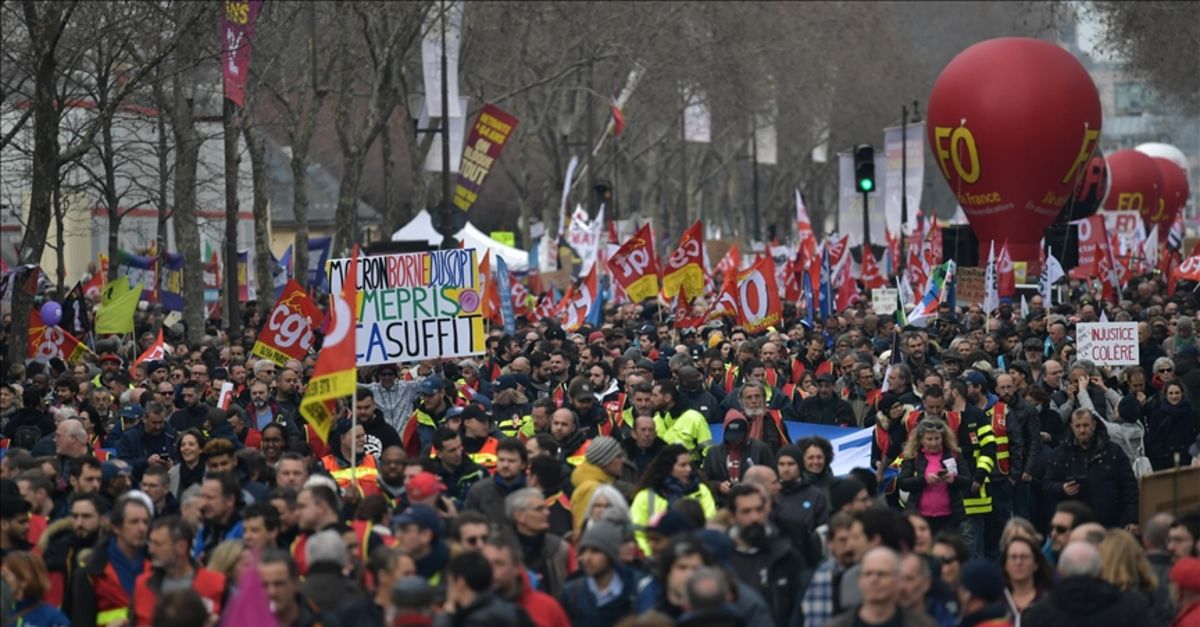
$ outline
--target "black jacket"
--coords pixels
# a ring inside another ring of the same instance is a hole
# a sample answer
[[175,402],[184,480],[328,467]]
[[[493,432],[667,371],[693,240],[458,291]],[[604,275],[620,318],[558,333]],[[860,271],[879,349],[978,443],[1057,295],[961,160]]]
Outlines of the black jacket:
[[705,389],[695,390],[689,390],[679,389],[683,404],[686,408],[695,410],[703,415],[709,424],[718,424],[722,422],[724,415],[719,401],[709,392]]
[[[702,466],[702,470],[711,490],[720,503],[725,502],[719,490],[719,485],[730,479],[728,463],[728,445],[723,443],[709,448]],[[747,438],[738,449],[739,477],[753,466],[775,467],[775,456],[764,442]]]
[[173,428],[167,425],[161,433],[153,436],[145,434],[144,425],[139,424],[121,435],[116,447],[116,457],[129,462],[132,467],[134,480],[139,480],[148,466],[149,457],[156,454],[161,457],[172,458],[176,452],[176,434]]
[[1035,625],[1052,625],[1056,627],[1138,627],[1146,624],[1148,613],[1147,603],[1141,595],[1133,592],[1123,592],[1099,578],[1077,576],[1063,579],[1047,596],[1026,610],[1022,617],[1022,624]]
[[[925,478],[928,462],[923,451],[919,450],[914,458],[903,460],[900,470],[897,487],[909,493],[906,509],[919,511],[922,494],[927,485]],[[951,455],[950,451],[944,449],[942,453],[943,464],[947,458],[953,458],[957,467],[957,476],[948,488],[952,518],[959,519],[965,515],[963,500],[965,494],[970,490],[973,480],[970,468],[960,456]]]
[[782,535],[790,540],[794,548],[815,564],[820,558],[820,544],[814,534],[816,528],[826,522],[829,516],[829,503],[824,491],[819,485],[799,480],[782,482],[780,492],[772,509],[772,519],[779,528]]
[[472,603],[463,608],[459,608],[453,613],[444,613],[438,616],[434,623],[435,627],[514,627],[525,624],[531,624],[527,616],[522,620],[516,607],[512,604],[499,598],[490,592],[483,592]]
[[800,421],[810,423],[847,426],[857,424],[850,404],[835,395],[828,400],[822,400],[818,394],[805,399],[800,403],[798,412]]
[[[1072,435],[1068,436],[1065,442],[1052,452],[1043,481],[1043,490],[1053,498],[1065,500],[1073,498],[1090,506],[1098,522],[1106,527],[1119,527],[1138,522],[1138,484],[1129,459],[1117,444],[1110,442],[1104,433],[1097,430],[1089,447],[1085,450],[1079,446]],[[1068,497],[1063,490],[1063,484],[1075,479],[1082,485],[1079,493],[1073,497]]]
[[[767,602],[777,625],[787,625],[794,606],[802,597],[814,566],[797,552],[786,538],[776,535],[769,539],[769,545],[755,553],[748,553],[735,546],[729,560],[731,566],[738,579],[760,593]],[[732,528],[730,533],[737,533]]]

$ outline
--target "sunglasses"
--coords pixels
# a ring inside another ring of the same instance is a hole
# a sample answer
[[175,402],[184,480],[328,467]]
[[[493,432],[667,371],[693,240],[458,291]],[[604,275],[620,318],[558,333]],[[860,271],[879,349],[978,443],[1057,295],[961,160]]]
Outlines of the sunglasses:
[[1155,371],[1158,373],[1169,373],[1173,372],[1174,368],[1162,368]]
[[1061,525],[1051,525],[1050,529],[1052,533],[1059,534],[1063,534],[1067,533],[1071,530],[1069,527]]

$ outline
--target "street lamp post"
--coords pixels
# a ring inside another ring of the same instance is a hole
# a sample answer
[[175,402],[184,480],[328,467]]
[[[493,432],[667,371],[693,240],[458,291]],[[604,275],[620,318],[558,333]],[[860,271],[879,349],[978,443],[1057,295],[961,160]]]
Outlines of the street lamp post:
[[[901,185],[902,189],[901,200],[901,227],[899,235],[900,241],[900,251],[899,268],[902,273],[906,268],[905,243],[905,231],[908,221],[907,188],[907,127],[909,123],[909,107],[905,104],[902,108],[901,128],[902,136]],[[915,99],[912,103],[913,124],[919,120],[919,108],[918,103]]]

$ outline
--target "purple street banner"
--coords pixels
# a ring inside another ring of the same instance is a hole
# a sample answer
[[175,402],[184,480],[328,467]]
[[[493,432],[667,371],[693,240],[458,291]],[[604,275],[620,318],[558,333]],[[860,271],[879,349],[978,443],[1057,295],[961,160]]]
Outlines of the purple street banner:
[[220,15],[221,58],[225,97],[234,103],[239,107],[243,107],[245,88],[256,21],[261,5],[261,0],[225,0],[223,10]]
[[475,202],[485,179],[493,167],[502,149],[518,125],[518,119],[489,103],[484,105],[463,146],[463,153],[454,195],[454,204],[463,211],[468,211]]

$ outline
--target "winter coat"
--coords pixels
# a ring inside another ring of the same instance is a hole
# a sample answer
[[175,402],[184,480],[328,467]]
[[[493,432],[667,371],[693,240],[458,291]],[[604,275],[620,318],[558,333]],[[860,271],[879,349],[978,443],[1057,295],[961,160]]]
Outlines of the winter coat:
[[807,558],[812,559],[814,550],[819,558],[820,544],[814,533],[817,527],[826,523],[830,514],[828,500],[820,486],[812,483],[797,480],[782,482],[780,492],[772,509],[773,520],[782,534],[790,540],[793,546]]
[[526,486],[523,473],[510,484],[506,484],[500,476],[496,475],[481,480],[473,485],[468,492],[462,508],[478,511],[486,516],[490,521],[499,521],[505,519],[505,500],[507,496],[516,490]]
[[638,594],[638,576],[635,571],[622,565],[617,565],[615,575],[621,581],[622,587],[620,595],[603,605],[597,605],[597,599],[588,586],[588,578],[581,574],[567,581],[559,600],[573,627],[608,627],[617,623],[625,617],[634,613]]
[[435,627],[516,627],[525,621],[520,620],[521,614],[514,605],[501,599],[490,592],[485,592],[478,595],[472,603],[452,613],[444,613],[439,615],[434,622]]
[[156,454],[161,457],[172,458],[176,451],[176,432],[168,425],[160,434],[152,436],[145,433],[144,425],[139,425],[123,433],[116,447],[116,457],[129,462],[132,466],[133,476],[135,480],[140,478],[148,466],[149,457]]
[[[917,614],[906,608],[897,608],[901,615],[901,624],[905,627],[936,627],[936,624],[929,618],[923,614]],[[858,607],[854,608],[837,616],[825,623],[825,627],[852,627],[856,624]]]
[[[897,486],[901,490],[909,493],[905,508],[919,512],[922,494],[927,485],[925,477],[929,463],[922,449],[913,458],[904,460],[901,465]],[[970,490],[973,480],[970,468],[959,455],[952,455],[948,449],[943,449],[941,457],[944,463],[948,459],[954,459],[957,469],[956,478],[947,486],[950,501],[951,515],[955,521],[965,516],[963,498]]]
[[[1065,442],[1052,452],[1043,481],[1043,488],[1048,496],[1059,500],[1076,499],[1090,506],[1098,522],[1106,527],[1120,527],[1138,522],[1138,484],[1129,460],[1119,446],[1109,441],[1107,436],[1098,428],[1087,450],[1080,447],[1071,434]],[[1074,496],[1067,496],[1063,490],[1064,483],[1073,480],[1080,481],[1081,490]]]
[[1180,465],[1185,467],[1189,465],[1191,460],[1188,449],[1195,441],[1198,429],[1197,411],[1186,398],[1178,405],[1170,405],[1164,397],[1160,402],[1148,412],[1146,450],[1152,466],[1156,470],[1174,467],[1174,454],[1180,454]]
[[1041,600],[1026,610],[1022,617],[1022,624],[1033,625],[1052,625],[1056,627],[1139,627],[1145,624],[1148,608],[1143,596],[1134,592],[1123,592],[1110,584],[1098,578],[1083,576],[1072,576],[1064,579]]
[[774,536],[767,547],[756,554],[745,553],[742,549],[736,547],[730,556],[730,565],[741,581],[749,585],[761,594],[769,606],[777,624],[786,624],[793,611],[793,606],[801,598],[814,566],[792,548],[791,543],[783,537]]

